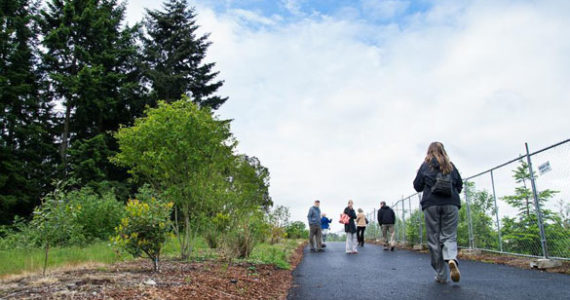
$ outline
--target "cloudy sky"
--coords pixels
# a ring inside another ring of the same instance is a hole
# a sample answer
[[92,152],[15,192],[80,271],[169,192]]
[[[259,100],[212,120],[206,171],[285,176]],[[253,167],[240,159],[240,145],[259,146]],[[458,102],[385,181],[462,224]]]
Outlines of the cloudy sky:
[[[355,206],[371,211],[382,199],[390,203],[413,193],[412,181],[430,142],[437,140],[444,143],[452,159],[464,177],[474,174],[524,153],[524,142],[528,142],[533,151],[570,137],[570,0],[550,1],[497,0],[483,1],[311,0],[208,0],[191,2],[196,8],[202,32],[211,33],[208,61],[214,61],[225,84],[220,93],[230,99],[218,112],[221,118],[233,119],[233,131],[240,142],[238,150],[258,157],[271,171],[271,194],[276,204],[290,206],[293,220],[306,220],[306,213],[313,200],[320,198],[323,210],[335,219],[335,231],[341,228],[336,221],[348,199],[354,199]],[[160,9],[158,0],[129,0],[126,20],[131,24],[142,19],[145,8]],[[558,155],[569,155],[570,151],[560,150]]]

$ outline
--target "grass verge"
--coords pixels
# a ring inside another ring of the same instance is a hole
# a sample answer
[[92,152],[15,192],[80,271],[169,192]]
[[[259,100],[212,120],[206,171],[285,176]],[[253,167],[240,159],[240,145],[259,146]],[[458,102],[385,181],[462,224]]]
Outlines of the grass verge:
[[[78,246],[62,247],[55,247],[49,250],[48,269],[71,266],[89,263],[96,263],[111,264],[120,261],[132,260],[133,258],[129,254],[118,255],[106,241],[99,241],[83,247]],[[0,276],[42,271],[45,251],[40,248],[23,249],[17,248],[16,249],[0,250]],[[250,257],[244,261],[259,264],[272,264],[282,269],[290,269],[289,259],[303,240],[284,240],[281,242],[273,245],[265,244],[260,244],[255,247]],[[200,238],[195,241],[191,260],[198,261],[213,259],[218,257],[217,250],[209,248],[204,240]],[[164,247],[162,255],[163,258],[179,256],[179,245],[177,239],[171,238]]]
[[305,240],[282,240],[281,242],[273,245],[265,244],[260,244],[255,247],[252,252],[248,261],[253,263],[257,263],[272,264],[282,269],[288,270],[291,268],[290,261],[291,256],[295,253],[295,251]]

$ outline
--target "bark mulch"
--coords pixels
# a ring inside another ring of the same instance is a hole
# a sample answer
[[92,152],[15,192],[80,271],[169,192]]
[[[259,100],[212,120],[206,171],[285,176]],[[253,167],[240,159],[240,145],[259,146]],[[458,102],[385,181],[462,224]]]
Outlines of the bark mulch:
[[290,259],[291,270],[283,270],[272,265],[241,262],[230,264],[226,261],[212,260],[200,262],[191,262],[172,260],[161,261],[161,273],[151,273],[152,265],[145,260],[139,260],[106,266],[79,268],[63,271],[53,271],[48,276],[32,275],[0,280],[0,299],[285,299],[292,282],[292,271],[302,259],[304,244],[299,246]]

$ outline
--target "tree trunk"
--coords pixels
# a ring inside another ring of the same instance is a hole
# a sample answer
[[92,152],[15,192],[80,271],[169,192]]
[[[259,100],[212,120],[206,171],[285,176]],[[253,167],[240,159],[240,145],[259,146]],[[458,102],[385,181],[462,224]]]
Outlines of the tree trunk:
[[43,276],[45,277],[47,265],[48,260],[49,246],[49,241],[46,241],[45,252],[44,264],[43,269]]
[[153,261],[154,271],[155,272],[160,272],[159,267],[159,259],[158,254],[154,259]]
[[69,131],[71,114],[71,106],[68,99],[68,102],[66,108],[65,118],[64,125],[64,129],[62,138],[62,142],[60,152],[61,159],[64,169],[65,171],[67,167],[66,162],[66,154],[68,146],[69,135]]

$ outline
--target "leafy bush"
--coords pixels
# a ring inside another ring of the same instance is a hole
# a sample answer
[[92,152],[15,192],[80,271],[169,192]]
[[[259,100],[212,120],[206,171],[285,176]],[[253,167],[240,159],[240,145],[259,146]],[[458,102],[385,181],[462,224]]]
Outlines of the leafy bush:
[[222,213],[218,213],[213,219],[210,226],[208,228],[204,233],[203,236],[207,243],[210,248],[214,249],[218,247],[220,238],[222,236],[230,230],[231,219],[229,215]]
[[124,213],[124,207],[122,203],[117,201],[112,191],[107,192],[101,196],[89,188],[84,188],[67,192],[63,191],[67,185],[59,183],[54,191],[46,196],[42,201],[41,205],[35,208],[32,220],[28,223],[20,218],[16,218],[12,226],[3,226],[0,230],[0,235],[4,237],[0,241],[0,248],[28,248],[36,246],[59,246],[81,245],[96,240],[106,240],[114,234],[114,229],[119,223]]
[[69,192],[65,197],[70,205],[76,209],[74,221],[78,227],[80,227],[83,235],[87,241],[92,241],[97,239],[106,240],[114,234],[114,228],[119,225],[120,221],[124,214],[124,205],[116,200],[114,193],[110,191],[100,196],[94,192],[91,188],[84,188],[80,190]]
[[171,228],[170,216],[172,211],[173,202],[165,203],[157,200],[152,197],[149,201],[129,200],[126,207],[126,216],[122,219],[120,224],[116,229],[116,236],[112,239],[113,244],[133,255],[135,257],[145,255],[153,261],[154,271],[159,271],[159,260],[162,247],[167,240],[169,232]]
[[289,209],[284,206],[278,206],[267,214],[267,223],[271,226],[269,231],[270,235],[270,243],[273,244],[280,242],[280,240],[286,237],[286,233],[285,229],[289,221],[290,215]]
[[51,246],[76,245],[81,245],[85,243],[86,239],[83,231],[83,227],[77,222],[79,211],[82,209],[80,205],[66,201],[66,194],[58,187],[55,191],[50,193],[43,199],[42,204],[34,209],[33,218],[30,224],[31,227],[38,232],[30,237],[36,239],[35,244],[48,248]]
[[36,246],[39,239],[38,235],[38,231],[34,228],[24,219],[16,215],[12,225],[6,225],[0,226],[0,250],[23,249],[27,249]]
[[307,231],[305,223],[300,221],[296,221],[289,224],[285,227],[285,230],[287,238],[293,239],[304,238],[308,238],[308,231]]

